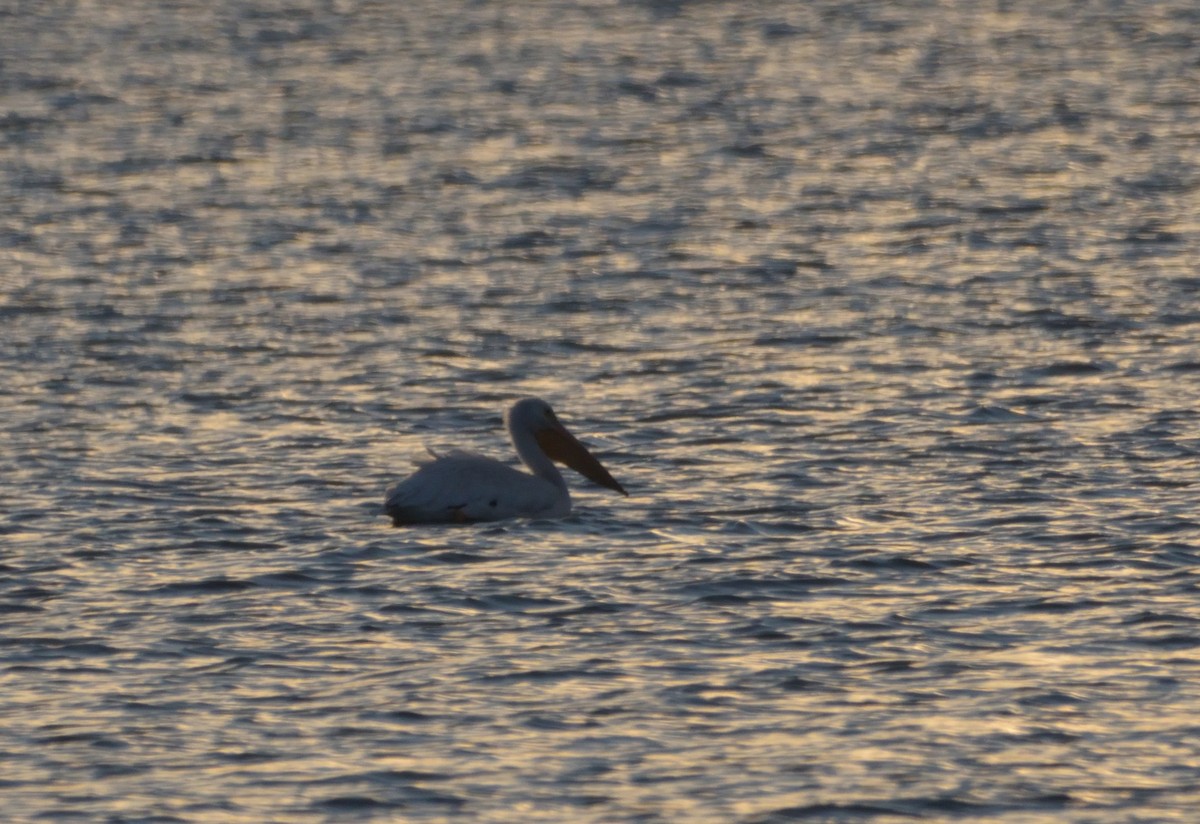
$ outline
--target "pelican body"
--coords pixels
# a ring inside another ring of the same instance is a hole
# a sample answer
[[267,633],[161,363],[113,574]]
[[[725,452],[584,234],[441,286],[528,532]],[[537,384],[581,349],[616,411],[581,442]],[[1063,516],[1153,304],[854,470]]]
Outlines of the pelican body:
[[455,450],[421,465],[415,473],[387,490],[384,511],[396,526],[429,523],[464,523],[517,518],[562,518],[570,513],[572,504],[567,484],[554,462],[558,461],[600,485],[627,496],[626,491],[557,418],[549,404],[538,398],[527,398],[514,403],[504,417],[516,453],[530,473],[522,472],[501,462],[477,454]]

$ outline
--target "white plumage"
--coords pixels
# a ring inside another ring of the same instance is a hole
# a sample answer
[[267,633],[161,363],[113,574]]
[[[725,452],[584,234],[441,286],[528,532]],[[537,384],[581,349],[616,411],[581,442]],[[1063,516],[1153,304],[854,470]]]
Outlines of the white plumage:
[[460,523],[501,520],[515,517],[560,518],[571,512],[571,498],[565,481],[553,461],[562,462],[597,483],[625,495],[625,490],[559,421],[548,403],[534,397],[515,402],[505,415],[508,432],[519,457],[532,474],[525,473],[503,463],[480,455],[456,450],[421,465],[416,472],[387,491],[384,510],[396,526],[423,523]]

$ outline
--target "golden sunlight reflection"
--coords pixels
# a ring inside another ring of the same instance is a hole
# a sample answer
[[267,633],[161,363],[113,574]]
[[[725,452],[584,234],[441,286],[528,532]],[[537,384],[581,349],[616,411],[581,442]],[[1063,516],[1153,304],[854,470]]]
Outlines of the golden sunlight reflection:
[[[1200,400],[1196,257],[1200,219],[1195,9],[1181,0],[1153,4],[691,3],[216,3],[205,4],[27,3],[3,19],[5,210],[0,220],[2,422],[0,744],[5,820],[386,821],[754,822],[861,818],[1192,821],[1200,799],[1194,715],[1200,700],[1196,486]],[[565,472],[571,510],[552,471],[522,475],[502,417],[521,396],[544,397],[628,497],[540,419],[531,441],[586,473]],[[430,449],[487,455],[450,461],[424,510],[394,491]],[[531,487],[553,499],[481,524],[473,515]],[[482,464],[502,480],[472,494]]]

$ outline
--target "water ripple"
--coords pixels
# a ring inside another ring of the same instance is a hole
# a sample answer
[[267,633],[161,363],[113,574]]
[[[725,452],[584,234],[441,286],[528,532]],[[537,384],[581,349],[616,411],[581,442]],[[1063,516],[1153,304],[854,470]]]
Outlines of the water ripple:
[[[1188,820],[1196,806],[1193,735],[1197,680],[1196,351],[1196,74],[1192,11],[1181,3],[989,9],[857,4],[365,4],[31,7],[4,18],[6,215],[0,222],[0,398],[5,400],[0,565],[3,793],[8,820],[262,821],[339,819],[741,822],[972,818],[1071,821]],[[631,491],[627,500],[575,483],[576,512],[563,521],[395,531],[379,513],[380,494],[427,448],[463,447],[510,458],[500,414],[514,397],[545,395]]]

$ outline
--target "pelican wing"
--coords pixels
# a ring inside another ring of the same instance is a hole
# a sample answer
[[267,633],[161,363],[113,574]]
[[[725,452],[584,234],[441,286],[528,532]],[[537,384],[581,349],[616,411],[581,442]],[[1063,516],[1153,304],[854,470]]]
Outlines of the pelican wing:
[[499,520],[508,518],[550,516],[560,500],[560,492],[548,481],[519,471],[503,463],[477,454],[455,451],[425,463],[412,475],[387,491],[384,509],[396,525],[427,523],[458,523]]

